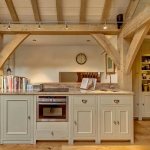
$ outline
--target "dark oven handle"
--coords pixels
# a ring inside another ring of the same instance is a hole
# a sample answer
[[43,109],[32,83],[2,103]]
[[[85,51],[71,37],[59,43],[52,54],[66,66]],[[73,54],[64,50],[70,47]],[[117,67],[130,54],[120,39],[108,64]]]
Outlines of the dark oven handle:
[[38,101],[38,105],[66,105],[66,103],[39,103]]

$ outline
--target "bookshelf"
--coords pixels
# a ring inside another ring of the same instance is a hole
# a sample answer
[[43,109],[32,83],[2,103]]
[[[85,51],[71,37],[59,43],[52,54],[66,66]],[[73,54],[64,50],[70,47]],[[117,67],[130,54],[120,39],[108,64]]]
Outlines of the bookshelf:
[[146,55],[142,55],[141,62],[141,80],[142,82],[141,81],[142,86],[141,89],[142,87],[142,92],[150,92],[150,54],[144,54]]

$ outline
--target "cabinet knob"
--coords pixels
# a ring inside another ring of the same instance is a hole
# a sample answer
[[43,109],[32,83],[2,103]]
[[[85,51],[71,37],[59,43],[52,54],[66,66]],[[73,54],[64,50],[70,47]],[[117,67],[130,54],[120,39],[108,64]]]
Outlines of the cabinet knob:
[[52,130],[51,135],[54,136],[54,132]]
[[82,102],[82,103],[86,104],[87,102],[88,101],[83,99]]
[[144,106],[144,102],[142,105]]
[[28,117],[29,121],[31,118],[29,115]]
[[112,122],[116,125],[116,121]]
[[119,121],[117,121],[118,126],[119,125]]
[[118,104],[120,101],[121,100],[116,99],[115,98],[114,103]]
[[78,122],[74,121],[74,124],[77,125],[77,123]]
[[137,106],[139,106],[139,103],[137,103]]

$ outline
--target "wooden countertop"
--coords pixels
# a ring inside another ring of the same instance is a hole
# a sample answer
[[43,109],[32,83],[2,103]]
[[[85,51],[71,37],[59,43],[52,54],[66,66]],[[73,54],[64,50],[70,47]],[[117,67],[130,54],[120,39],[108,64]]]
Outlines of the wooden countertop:
[[70,89],[69,92],[46,92],[30,91],[2,91],[1,90],[0,95],[131,95],[135,94],[131,91],[115,90],[90,90],[74,89]]

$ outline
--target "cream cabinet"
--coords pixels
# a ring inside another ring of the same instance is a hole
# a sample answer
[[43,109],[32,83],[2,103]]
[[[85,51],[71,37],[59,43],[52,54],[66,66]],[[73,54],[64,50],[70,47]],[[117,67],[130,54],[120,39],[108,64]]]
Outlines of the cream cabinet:
[[17,95],[8,95],[6,96],[2,96],[1,101],[1,119],[2,125],[1,123],[2,139],[2,143],[33,143],[33,135],[34,131],[33,124],[33,111],[34,113],[33,104],[33,96]]
[[88,139],[87,140],[93,139],[91,140],[96,140],[96,113],[97,109],[96,100],[96,96],[92,95],[79,95],[77,96],[73,96],[73,117],[72,121],[73,127],[73,139],[76,140],[82,139],[84,140]]
[[150,93],[146,92],[148,93],[144,92],[142,94],[142,100],[141,107],[142,113],[142,117],[150,117]]
[[68,140],[68,122],[37,122],[36,129],[36,140]]
[[113,96],[107,95],[102,95],[99,102],[99,123],[98,127],[100,128],[99,131],[99,136],[100,140],[131,140],[129,141],[133,142],[133,96],[121,95],[111,95]]

